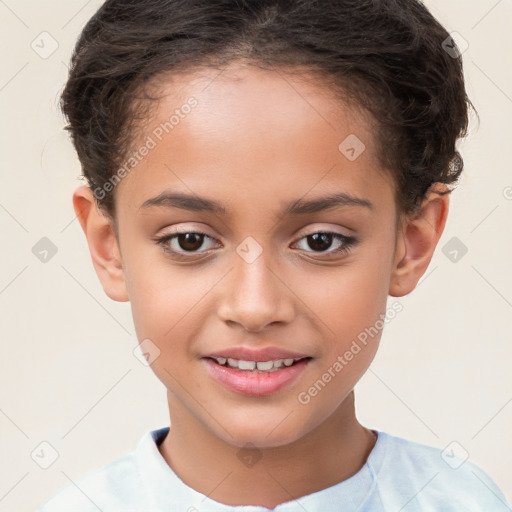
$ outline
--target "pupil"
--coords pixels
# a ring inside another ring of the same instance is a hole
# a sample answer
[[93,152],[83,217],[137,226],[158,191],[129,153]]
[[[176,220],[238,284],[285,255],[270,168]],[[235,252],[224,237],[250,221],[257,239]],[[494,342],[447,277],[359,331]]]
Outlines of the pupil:
[[180,234],[178,237],[179,244],[181,249],[186,250],[194,251],[200,248],[203,242],[203,235],[198,233],[186,233],[184,234]]
[[327,233],[316,233],[308,236],[308,243],[311,248],[316,250],[323,251],[329,248],[332,242],[332,235]]

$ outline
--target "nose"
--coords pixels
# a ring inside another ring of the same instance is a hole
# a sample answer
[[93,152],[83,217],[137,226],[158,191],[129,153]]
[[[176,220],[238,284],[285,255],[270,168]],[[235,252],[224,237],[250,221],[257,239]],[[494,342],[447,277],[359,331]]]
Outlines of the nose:
[[237,324],[250,332],[259,332],[271,324],[285,324],[291,322],[295,314],[293,300],[294,296],[289,284],[279,274],[279,270],[274,270],[270,267],[272,258],[263,256],[270,251],[266,250],[254,261],[249,263],[236,254],[234,258],[234,267],[227,277],[228,281],[224,285],[222,295],[219,299],[218,314],[221,319],[228,324]]

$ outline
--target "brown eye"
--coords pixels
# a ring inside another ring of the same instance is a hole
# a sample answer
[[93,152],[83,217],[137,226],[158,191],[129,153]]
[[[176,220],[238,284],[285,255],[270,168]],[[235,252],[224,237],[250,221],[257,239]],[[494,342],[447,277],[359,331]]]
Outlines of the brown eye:
[[[349,251],[353,245],[357,242],[354,237],[332,232],[317,232],[304,237],[296,244],[300,246],[300,242],[305,241],[302,248],[305,252],[331,255],[334,254],[341,254]],[[331,249],[333,242],[337,242],[337,248]]]
[[156,239],[157,244],[161,245],[164,251],[179,259],[180,258],[186,258],[188,254],[193,255],[199,255],[208,251],[212,246],[204,248],[205,240],[209,240],[213,241],[213,239],[205,233],[199,232],[188,232],[177,232],[170,235],[166,235]]
[[198,233],[184,233],[176,235],[176,239],[178,244],[180,248],[186,251],[195,251],[201,248],[204,240],[205,235]]
[[328,249],[332,244],[333,236],[329,233],[315,233],[306,237],[308,246],[316,251],[324,251]]

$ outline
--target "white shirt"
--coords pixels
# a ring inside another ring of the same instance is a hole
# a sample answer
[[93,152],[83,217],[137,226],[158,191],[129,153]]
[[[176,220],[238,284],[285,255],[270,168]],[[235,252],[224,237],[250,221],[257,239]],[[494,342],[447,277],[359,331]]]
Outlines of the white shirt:
[[[512,510],[510,504],[491,478],[475,465],[456,456],[449,450],[443,453],[440,449],[420,444],[374,430],[379,437],[364,466],[353,476],[328,488],[278,505],[273,510],[277,512],[371,512],[379,511],[394,512],[430,511],[441,512],[503,512]],[[115,460],[108,464],[85,475],[63,489],[37,512],[267,512],[271,510],[261,506],[230,506],[213,500],[188,486],[175,474],[160,453],[157,446],[168,432],[169,426],[145,434],[134,451]]]

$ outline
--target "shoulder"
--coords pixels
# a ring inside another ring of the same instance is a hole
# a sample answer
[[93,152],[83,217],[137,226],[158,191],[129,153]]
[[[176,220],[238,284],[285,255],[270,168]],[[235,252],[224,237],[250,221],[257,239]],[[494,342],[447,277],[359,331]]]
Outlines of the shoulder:
[[133,451],[71,482],[48,501],[43,506],[38,512],[98,512],[98,510],[117,510],[125,512],[134,512],[141,503],[141,490],[143,486],[138,470]]
[[468,460],[469,454],[456,440],[443,449],[419,443],[391,435],[384,432],[379,432],[382,441],[381,446],[382,458],[380,464],[373,468],[376,486],[385,510],[396,508],[405,512],[415,510],[442,510],[446,512],[463,510],[467,512],[477,511],[494,512],[504,512],[509,510],[510,505],[504,495],[491,478],[478,466]]

